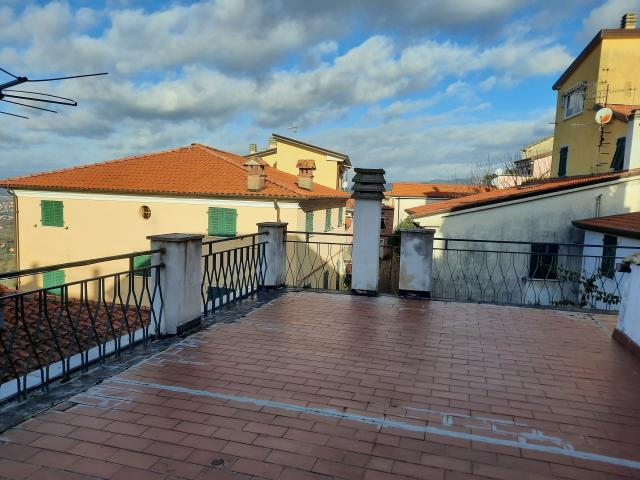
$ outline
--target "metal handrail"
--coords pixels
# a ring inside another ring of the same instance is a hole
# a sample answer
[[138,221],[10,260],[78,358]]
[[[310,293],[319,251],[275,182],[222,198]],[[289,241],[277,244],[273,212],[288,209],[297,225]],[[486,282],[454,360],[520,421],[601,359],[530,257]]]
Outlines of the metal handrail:
[[204,245],[208,245],[242,239],[246,238],[259,236],[268,235],[269,234],[268,230],[263,232],[254,233],[250,234],[247,234],[231,237],[221,239],[204,241],[201,243]]
[[47,267],[37,267],[30,269],[0,273],[0,279],[13,278],[47,272],[67,268],[90,265],[94,264],[123,259],[131,259],[138,256],[162,253],[166,252],[162,248],[160,249],[150,250],[97,258],[86,260],[65,263],[46,266]]
[[285,233],[290,234],[312,235],[338,236],[351,237],[353,236],[353,234],[343,233],[320,232],[316,232],[314,231],[310,232],[304,231],[289,231],[289,230]]
[[[480,243],[501,244],[530,245],[538,243],[547,243],[560,246],[577,247],[595,247],[600,248],[604,246],[601,244],[593,244],[571,243],[562,243],[549,241],[545,242],[517,241],[493,240],[462,238],[456,238],[434,237],[434,241],[451,242],[463,242]],[[636,246],[615,245],[616,248],[631,249],[637,249],[639,248]]]

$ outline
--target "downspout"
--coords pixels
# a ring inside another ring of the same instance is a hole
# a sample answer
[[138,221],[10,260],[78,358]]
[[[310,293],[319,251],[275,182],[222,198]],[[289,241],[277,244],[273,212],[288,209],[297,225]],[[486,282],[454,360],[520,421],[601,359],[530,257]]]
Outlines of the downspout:
[[[14,229],[14,243],[16,263],[16,270],[20,271],[20,256],[19,237],[18,202],[18,198],[13,189],[7,189],[8,193],[12,196],[13,202]],[[20,283],[21,279],[19,276],[16,280],[16,289],[20,291]]]
[[596,202],[595,217],[598,218],[600,217],[601,203],[601,199],[602,201],[603,194],[600,194],[596,196]]
[[274,199],[273,204],[274,202],[274,209],[276,210],[276,214],[277,216],[276,221],[279,222],[281,221],[280,209],[277,199]]

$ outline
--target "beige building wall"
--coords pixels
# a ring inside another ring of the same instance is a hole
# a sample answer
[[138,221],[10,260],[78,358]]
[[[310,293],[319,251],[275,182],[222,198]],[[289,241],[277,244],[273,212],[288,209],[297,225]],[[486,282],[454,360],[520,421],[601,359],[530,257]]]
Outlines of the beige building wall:
[[393,196],[389,197],[388,206],[394,207],[393,220],[393,228],[395,229],[402,221],[408,217],[407,209],[413,208],[427,204],[435,203],[447,199],[435,199],[424,197],[398,197]]
[[331,160],[329,156],[325,153],[278,141],[275,153],[260,156],[273,167],[296,176],[298,175],[297,161],[303,159],[311,159],[315,161],[316,169],[314,172],[314,182],[338,190],[342,190],[340,175],[340,168],[341,162],[337,160]]
[[[209,207],[235,208],[238,212],[237,235],[257,232],[256,222],[276,221],[277,213],[272,200],[258,201],[235,199],[160,197],[51,192],[17,191],[18,217],[17,234],[19,239],[17,256],[20,269],[63,263],[150,249],[149,235],[179,232],[207,235]],[[66,282],[128,269],[127,260],[105,263],[88,267],[77,267],[65,271]],[[40,224],[40,202],[44,199],[64,201],[64,227],[45,227]],[[278,201],[281,221],[297,226],[299,206],[297,202]],[[147,220],[141,217],[140,208],[144,205],[151,208],[151,218]],[[39,275],[24,284],[42,285]]]
[[[567,169],[567,176],[609,172],[617,138],[625,136],[627,123],[614,118],[610,123],[604,126],[606,144],[598,151],[598,145],[600,138],[600,126],[595,123],[596,104],[640,104],[640,82],[637,80],[640,66],[640,39],[622,38],[605,38],[582,62],[560,87],[558,91],[555,122],[553,154],[551,176],[555,178],[558,174],[560,148],[569,146]],[[583,81],[588,83],[587,92],[582,113],[568,119],[564,119],[563,96],[566,91]]]

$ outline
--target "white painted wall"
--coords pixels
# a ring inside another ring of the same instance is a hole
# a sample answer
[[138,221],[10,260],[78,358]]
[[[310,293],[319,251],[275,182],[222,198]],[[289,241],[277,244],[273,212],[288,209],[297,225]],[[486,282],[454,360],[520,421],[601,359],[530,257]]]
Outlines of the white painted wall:
[[379,276],[379,242],[380,234],[381,202],[378,200],[356,199],[355,203],[353,248],[352,255],[352,290],[377,292]]
[[629,277],[625,285],[624,298],[620,311],[617,328],[633,341],[636,345],[640,346],[640,315],[637,313],[640,312],[640,265],[632,264],[630,273],[626,273]]

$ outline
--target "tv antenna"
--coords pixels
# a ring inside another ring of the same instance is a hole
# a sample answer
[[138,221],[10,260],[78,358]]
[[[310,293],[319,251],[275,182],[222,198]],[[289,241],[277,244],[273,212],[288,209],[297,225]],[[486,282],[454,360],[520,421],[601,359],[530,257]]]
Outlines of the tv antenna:
[[[17,90],[12,88],[25,83],[48,82],[79,78],[99,76],[108,74],[107,72],[37,79],[31,79],[25,76],[18,76],[0,67],[0,71],[14,78],[13,80],[0,84],[0,101],[38,110],[54,113],[58,113],[57,111],[43,106],[39,106],[23,102],[36,102],[66,106],[77,106],[77,102],[73,99],[45,93],[25,90]],[[0,111],[1,114],[27,119],[27,116],[8,112]]]
[[297,132],[299,128],[299,126],[294,124],[290,126],[289,125],[288,129],[293,131],[293,133],[297,133]]

